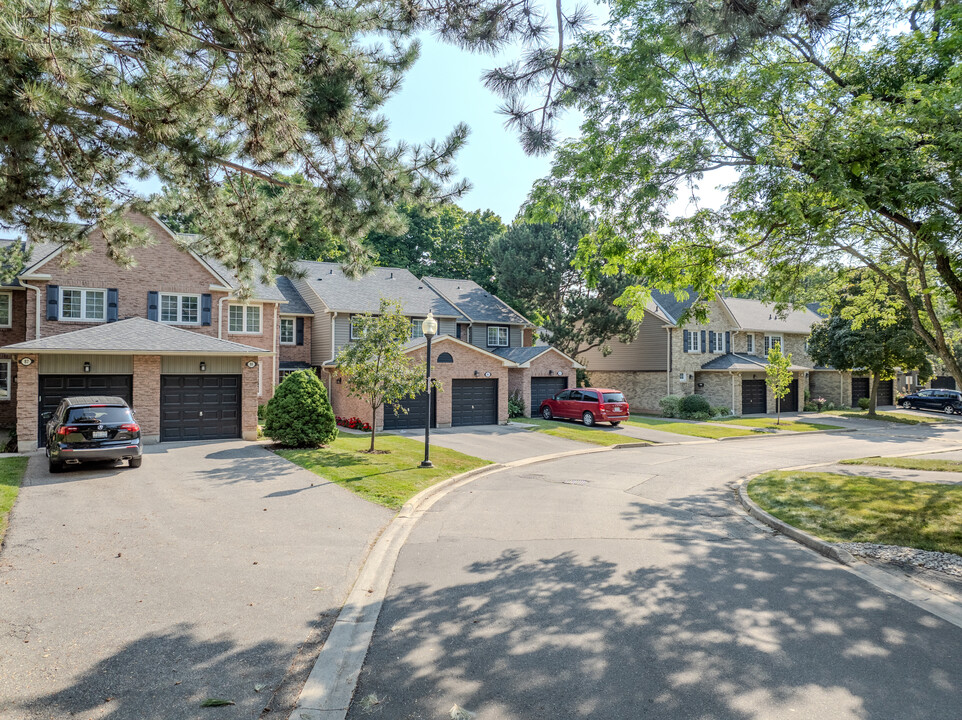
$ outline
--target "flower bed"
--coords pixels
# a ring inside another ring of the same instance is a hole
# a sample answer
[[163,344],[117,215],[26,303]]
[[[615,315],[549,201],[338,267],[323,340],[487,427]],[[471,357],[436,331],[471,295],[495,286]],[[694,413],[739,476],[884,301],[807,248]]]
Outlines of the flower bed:
[[370,424],[361,420],[356,417],[347,418],[338,416],[336,419],[336,425],[355,430],[370,432],[372,428]]

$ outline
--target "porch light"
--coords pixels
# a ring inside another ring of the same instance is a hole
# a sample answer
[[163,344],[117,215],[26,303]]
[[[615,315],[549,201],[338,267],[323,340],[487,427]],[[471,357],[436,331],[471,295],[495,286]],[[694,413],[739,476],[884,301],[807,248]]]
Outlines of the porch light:
[[87,373],[91,372],[91,364],[88,360],[83,363],[83,370],[86,374]]
[[432,337],[437,334],[438,325],[431,311],[422,323],[421,327],[423,335],[427,338]]
[[207,367],[205,361],[200,361],[199,366],[200,373],[201,372],[206,372]]

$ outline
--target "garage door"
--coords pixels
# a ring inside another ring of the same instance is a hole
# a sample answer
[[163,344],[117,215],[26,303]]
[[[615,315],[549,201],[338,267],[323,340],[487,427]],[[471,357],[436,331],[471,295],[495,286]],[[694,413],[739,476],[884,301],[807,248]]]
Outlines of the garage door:
[[877,405],[880,406],[894,405],[894,380],[888,380],[880,381],[877,397]]
[[788,394],[779,402],[779,407],[781,412],[796,412],[798,409],[798,380],[796,379],[790,383]]
[[[409,412],[398,410],[396,416],[393,406],[384,405],[384,429],[389,430],[418,428],[423,429],[425,425],[426,405],[426,393],[422,391],[414,398],[405,398],[398,404]],[[432,410],[431,427],[437,427],[436,419],[437,393],[434,391],[432,399]]]
[[531,406],[529,409],[531,417],[536,417],[540,415],[540,405],[543,400],[551,398],[557,393],[567,388],[568,381],[567,377],[559,377],[535,377],[531,379]]
[[63,398],[88,395],[102,395],[120,397],[132,406],[132,375],[92,375],[43,375],[39,376],[40,415],[38,443],[41,447],[45,445],[44,430],[46,422],[43,418],[44,412],[53,412]]
[[749,380],[747,379],[742,381],[742,414],[767,413],[767,407],[766,384],[764,380]]
[[860,398],[868,398],[870,395],[870,377],[852,377],[852,407],[858,407],[858,402]]
[[161,426],[160,441],[227,439],[241,437],[241,375],[162,375],[160,405]]
[[496,424],[498,420],[498,380],[453,380],[451,394],[452,400],[452,426]]

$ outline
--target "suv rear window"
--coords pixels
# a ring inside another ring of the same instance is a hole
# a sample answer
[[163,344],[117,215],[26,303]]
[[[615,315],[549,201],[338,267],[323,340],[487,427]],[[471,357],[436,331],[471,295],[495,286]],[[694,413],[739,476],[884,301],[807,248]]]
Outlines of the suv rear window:
[[624,403],[625,399],[623,394],[619,392],[615,393],[604,393],[604,403]]
[[598,398],[597,393],[590,391],[584,391],[582,394],[582,400],[590,402],[597,402]]
[[93,423],[129,423],[133,421],[129,407],[109,406],[84,407],[70,407],[65,423],[70,424]]

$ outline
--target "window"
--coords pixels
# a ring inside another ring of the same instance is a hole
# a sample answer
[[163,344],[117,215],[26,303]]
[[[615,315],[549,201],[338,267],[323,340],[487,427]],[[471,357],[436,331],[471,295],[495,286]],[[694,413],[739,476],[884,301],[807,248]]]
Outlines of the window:
[[350,340],[356,340],[361,338],[362,334],[361,320],[363,316],[352,316],[350,320]]
[[105,290],[96,290],[65,288],[61,290],[60,315],[60,320],[101,321],[105,319]]
[[582,401],[582,392],[579,390],[572,390],[570,394],[566,399],[570,401]]
[[229,305],[229,332],[233,333],[256,334],[261,332],[261,306]]
[[12,306],[12,297],[10,293],[0,293],[0,327],[8,328],[12,326],[11,320],[12,314],[11,310]]
[[748,354],[754,354],[755,350],[755,336],[752,334],[747,334],[747,345],[746,349]]
[[0,360],[0,400],[6,400],[10,399],[11,383],[11,360]]
[[587,402],[598,402],[598,397],[596,392],[590,391],[583,391],[581,400]]
[[507,326],[487,326],[487,345],[490,347],[507,347],[509,344],[509,331]]
[[700,337],[700,331],[695,330],[690,332],[690,341],[689,352],[694,353],[701,352]]
[[773,335],[771,336],[766,335],[764,339],[765,345],[765,353],[766,357],[770,349],[776,346],[781,347],[782,343],[782,336],[778,335],[778,336]]
[[422,320],[416,319],[411,319],[411,339],[417,339],[425,337],[422,330]]
[[619,392],[612,393],[603,393],[603,401],[606,403],[624,403],[626,402],[623,394]]
[[444,352],[439,355],[437,359],[437,364],[449,364],[454,362],[453,357],[450,353]]
[[196,295],[161,294],[159,299],[160,303],[160,321],[165,323],[194,325],[199,324],[200,317],[199,313],[200,297]]
[[281,344],[295,344],[295,322],[294,318],[281,318],[280,321],[279,338]]

